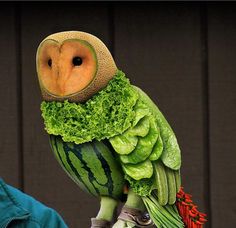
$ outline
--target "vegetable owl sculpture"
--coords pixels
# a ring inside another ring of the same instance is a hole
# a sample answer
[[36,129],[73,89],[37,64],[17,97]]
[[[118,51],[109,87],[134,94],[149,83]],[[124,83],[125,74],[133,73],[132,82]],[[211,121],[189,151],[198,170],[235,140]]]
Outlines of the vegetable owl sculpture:
[[58,161],[66,172],[80,188],[95,196],[99,197],[102,202],[97,217],[91,219],[92,227],[98,227],[103,228],[112,227],[113,214],[119,202],[125,202],[118,218],[113,227],[117,228],[130,227],[202,227],[206,216],[198,211],[192,201],[191,196],[183,192],[180,181],[181,153],[175,135],[168,123],[158,108],[142,90],[132,84],[122,71],[118,70],[110,52],[101,40],[94,36],[84,32],[70,31],[53,34],[49,36],[42,41],[38,48],[36,61],[38,77],[43,99],[41,108],[46,130],[50,136],[51,147]]

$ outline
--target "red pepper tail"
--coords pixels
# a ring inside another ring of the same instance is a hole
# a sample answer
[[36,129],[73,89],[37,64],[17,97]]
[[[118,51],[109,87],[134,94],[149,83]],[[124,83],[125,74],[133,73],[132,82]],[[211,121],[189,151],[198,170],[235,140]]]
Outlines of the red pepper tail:
[[207,221],[206,218],[206,214],[202,213],[197,210],[197,206],[193,203],[191,195],[186,193],[183,191],[183,187],[181,187],[179,192],[177,194],[176,206],[177,206],[179,213],[186,227],[187,228],[203,228],[204,223]]

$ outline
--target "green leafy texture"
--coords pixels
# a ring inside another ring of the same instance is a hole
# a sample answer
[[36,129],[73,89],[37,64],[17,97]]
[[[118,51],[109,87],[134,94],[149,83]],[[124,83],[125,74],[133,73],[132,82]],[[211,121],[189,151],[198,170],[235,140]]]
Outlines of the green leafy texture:
[[158,136],[158,131],[157,126],[155,122],[155,120],[153,116],[150,116],[149,119],[150,124],[150,128],[148,134],[144,137],[139,137],[138,143],[133,152],[127,155],[121,155],[120,158],[123,163],[127,163],[136,164],[145,160],[146,160],[151,153],[154,146],[157,140]]
[[122,155],[126,155],[132,152],[135,148],[138,142],[138,138],[134,136],[131,136],[126,132],[120,135],[118,135],[114,137],[110,138],[110,140],[109,140],[112,145],[114,149],[117,153]]
[[136,164],[122,164],[122,167],[125,173],[126,174],[133,178],[133,179],[138,180],[145,178],[151,178],[151,177],[153,174],[153,168],[152,164],[150,160],[146,160],[146,161]]
[[139,99],[138,100],[134,108],[135,110],[135,117],[133,125],[134,126],[144,117],[148,115],[150,115],[150,111],[147,105]]
[[[130,128],[122,134],[120,135],[115,136],[109,139],[110,142],[116,152],[121,155],[127,155],[131,153],[136,147],[138,142],[138,136],[144,137],[145,136],[148,134],[150,128],[149,119],[147,116],[144,116],[137,124],[135,120],[135,126]],[[137,114],[137,110],[135,110],[135,117]]]
[[153,175],[151,178],[147,178],[139,180],[136,180],[127,175],[125,175],[125,179],[129,182],[130,186],[134,192],[140,196],[145,196],[150,195],[150,194],[152,190],[153,182],[154,184]]
[[133,127],[128,129],[127,131],[129,136],[136,136],[145,137],[148,133],[150,128],[150,124],[148,116],[146,116],[142,118],[138,123],[138,124]]
[[163,143],[160,135],[159,135],[155,145],[154,145],[151,155],[149,157],[150,160],[153,161],[154,161],[160,158],[161,155],[163,150]]
[[94,139],[100,140],[112,137],[116,135],[121,134],[130,127],[132,126],[132,122],[135,117],[134,107],[138,98],[138,94],[132,86],[122,71],[118,71],[114,77],[105,88],[96,94],[84,104],[71,103],[67,101],[61,102],[42,102],[41,106],[42,116],[44,118],[45,128],[49,134],[58,135],[62,136],[63,141],[68,142],[74,142],[79,144],[90,141]]
[[160,132],[163,142],[163,151],[161,157],[162,160],[165,165],[170,168],[176,170],[180,169],[181,163],[181,154],[179,146],[177,140],[173,131],[165,118],[158,108],[148,96],[147,94],[143,92],[140,88],[134,86],[134,87],[139,94],[139,98],[146,104],[147,104],[150,109],[152,113],[156,118],[159,129],[160,127]]

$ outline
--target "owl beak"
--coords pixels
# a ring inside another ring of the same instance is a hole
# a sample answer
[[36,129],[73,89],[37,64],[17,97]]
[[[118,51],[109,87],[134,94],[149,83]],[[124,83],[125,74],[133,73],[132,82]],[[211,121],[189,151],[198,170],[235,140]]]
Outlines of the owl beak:
[[68,80],[70,75],[70,71],[68,70],[61,70],[63,71],[59,71],[57,82],[58,92],[59,96],[63,97],[63,96],[67,95],[66,90],[66,86],[67,80]]
[[59,78],[57,81],[58,95],[62,97],[65,95],[65,80]]
[[66,96],[68,91],[66,90],[68,89],[67,82],[69,80],[71,73],[71,67],[70,63],[63,58],[63,56],[60,57],[58,64],[57,80],[56,82],[58,90],[58,94],[61,98],[62,97]]

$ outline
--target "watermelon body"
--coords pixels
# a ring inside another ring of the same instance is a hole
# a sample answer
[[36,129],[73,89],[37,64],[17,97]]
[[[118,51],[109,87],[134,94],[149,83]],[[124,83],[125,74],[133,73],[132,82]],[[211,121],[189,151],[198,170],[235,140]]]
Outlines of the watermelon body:
[[123,190],[125,182],[123,172],[111,148],[103,142],[94,140],[91,142],[80,144],[79,145],[72,142],[64,142],[60,136],[50,135],[50,143],[56,158],[68,175],[84,190],[95,196],[107,196],[119,199],[123,196]]

